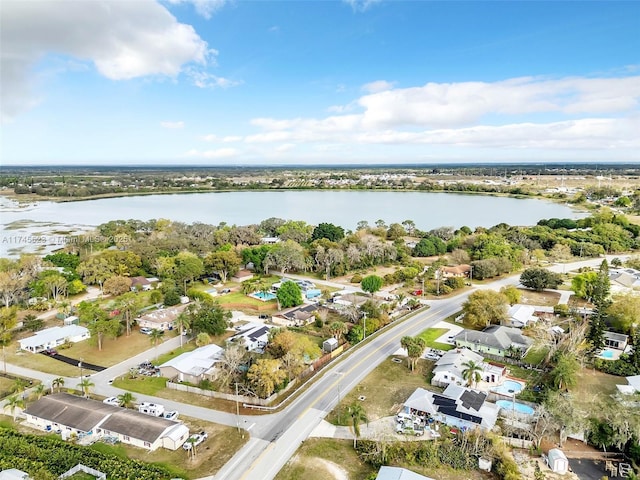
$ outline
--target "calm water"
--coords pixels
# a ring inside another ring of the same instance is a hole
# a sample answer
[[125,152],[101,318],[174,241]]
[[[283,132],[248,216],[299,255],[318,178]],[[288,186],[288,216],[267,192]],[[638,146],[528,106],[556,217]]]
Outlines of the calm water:
[[[311,224],[329,222],[354,230],[359,221],[366,220],[372,225],[380,218],[388,224],[409,219],[414,221],[418,229],[427,230],[443,226],[459,227],[465,225],[474,228],[478,226],[489,227],[502,222],[513,225],[533,225],[541,218],[578,218],[585,215],[566,206],[542,200],[447,193],[376,191],[320,191],[225,192],[213,193],[137,196],[64,203],[41,202],[22,208],[0,197],[0,252],[1,256],[14,255],[18,246],[24,251],[34,251],[33,245],[27,245],[23,237],[33,235],[52,236],[78,232],[114,219],[141,219],[164,218],[187,223],[199,222],[213,224],[225,223],[240,225],[254,224],[271,217],[306,221]],[[44,238],[38,238],[30,243],[37,244]],[[49,237],[49,243],[58,241]]]

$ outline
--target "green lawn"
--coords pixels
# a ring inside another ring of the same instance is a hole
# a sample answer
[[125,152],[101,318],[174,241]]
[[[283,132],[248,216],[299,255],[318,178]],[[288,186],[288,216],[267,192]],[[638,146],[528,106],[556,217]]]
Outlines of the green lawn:
[[134,379],[128,378],[128,374],[123,377],[120,377],[114,380],[113,385],[114,387],[119,388],[133,392],[154,396],[156,396],[160,391],[165,390],[167,379],[162,377],[154,377],[140,376]]
[[[391,357],[385,360],[364,379],[361,383],[342,399],[338,407],[328,415],[327,421],[336,424],[346,424],[347,418],[341,418],[348,406],[355,402],[360,402],[357,397],[366,396],[365,400],[361,402],[367,413],[368,417],[371,421],[397,413],[406,399],[419,387],[441,391],[428,383],[427,379],[430,375],[433,364],[423,359],[419,360],[414,372],[409,371],[405,357],[396,357],[402,360],[401,364],[394,362]],[[336,396],[338,393],[338,386],[336,386]]]
[[535,346],[531,348],[527,354],[523,359],[524,362],[534,365],[540,365],[543,361],[549,351],[549,347],[542,345],[538,346]]
[[194,342],[190,342],[185,344],[181,347],[176,348],[176,349],[166,353],[160,355],[155,359],[151,362],[155,365],[161,365],[174,358],[182,354],[183,353],[188,352],[193,350],[197,347]]
[[444,328],[429,328],[424,331],[417,336],[421,338],[425,341],[427,347],[447,351],[456,347],[449,344],[436,342],[435,340],[449,331],[448,329]]

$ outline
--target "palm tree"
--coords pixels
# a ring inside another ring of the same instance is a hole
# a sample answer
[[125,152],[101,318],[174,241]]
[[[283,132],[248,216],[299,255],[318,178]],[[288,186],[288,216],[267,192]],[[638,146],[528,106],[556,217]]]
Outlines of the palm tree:
[[466,381],[468,386],[477,385],[478,382],[480,382],[482,378],[481,373],[483,369],[482,365],[471,360],[462,363],[463,368],[462,373],[462,378]]
[[356,448],[357,439],[360,435],[360,426],[361,422],[369,422],[365,411],[361,404],[354,402],[348,408],[349,416],[351,417],[351,421],[354,433],[354,448]]
[[57,388],[58,392],[60,392],[61,387],[63,387],[65,383],[65,382],[64,378],[60,377],[56,378],[52,381],[52,392],[54,387]]
[[40,383],[33,389],[33,393],[35,396],[37,401],[38,400],[44,395],[46,389],[44,384]]
[[14,423],[16,419],[16,409],[19,408],[23,409],[24,407],[24,403],[23,399],[19,396],[17,395],[13,395],[7,399],[7,404],[6,402],[5,408],[9,407],[11,411],[13,417]]
[[183,347],[183,338],[184,332],[190,328],[191,324],[191,317],[183,312],[175,319],[174,324],[179,329],[180,339],[180,346]]
[[157,329],[152,329],[151,333],[150,334],[150,341],[153,346],[156,347],[163,337],[164,335],[164,331]]
[[134,402],[135,402],[135,398],[131,392],[125,392],[121,394],[117,397],[117,398],[121,407],[127,408],[131,408]]
[[348,328],[344,322],[337,321],[330,323],[329,330],[333,337],[337,340],[339,340],[340,336],[348,332]]
[[88,378],[83,378],[79,383],[78,385],[82,390],[85,396],[88,396],[90,388],[96,385]]
[[27,381],[21,378],[17,378],[14,382],[13,386],[12,387],[12,391],[15,393],[19,393],[23,392],[26,388],[28,384]]

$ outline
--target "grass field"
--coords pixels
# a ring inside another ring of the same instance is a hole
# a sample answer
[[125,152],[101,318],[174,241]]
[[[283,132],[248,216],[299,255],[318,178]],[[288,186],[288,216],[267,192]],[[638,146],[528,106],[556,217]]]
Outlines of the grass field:
[[3,377],[0,377],[0,399],[10,395],[12,393],[13,387],[15,383],[15,380]]
[[417,335],[425,341],[427,347],[447,351],[453,349],[454,345],[437,342],[435,340],[446,333],[449,330],[445,328],[430,328]]
[[555,292],[537,292],[532,290],[526,289],[518,289],[521,293],[521,298],[520,303],[525,304],[543,306],[553,306],[557,305],[560,298],[560,294]]
[[348,440],[322,439],[310,438],[305,441],[296,453],[277,475],[275,480],[325,480],[333,478],[342,478],[333,473],[338,470],[349,479],[358,480],[365,479],[375,471],[373,467],[361,461],[352,446],[352,442]]
[[538,365],[542,363],[546,356],[549,351],[549,348],[543,345],[535,346],[531,348],[527,354],[523,359],[524,362],[534,365]]
[[427,380],[432,368],[432,363],[425,360],[419,360],[414,373],[408,369],[406,359],[402,358],[402,363],[395,363],[391,357],[385,360],[354,389],[342,399],[339,406],[328,415],[327,421],[336,424],[344,423],[345,419],[340,420],[340,412],[344,412],[348,406],[355,402],[359,402],[358,397],[363,396],[367,397],[362,403],[370,421],[395,414],[399,410],[403,403],[413,392],[418,387],[437,390],[429,384]]
[[113,383],[114,387],[119,388],[133,392],[138,393],[155,396],[162,390],[165,389],[166,385],[167,379],[162,377],[155,377],[139,376],[134,379],[129,378],[126,375],[123,377],[116,378]]
[[583,405],[586,409],[592,404],[595,394],[608,397],[617,392],[616,385],[621,384],[627,384],[625,378],[604,373],[596,370],[584,368],[579,372],[575,387],[570,389],[578,404]]

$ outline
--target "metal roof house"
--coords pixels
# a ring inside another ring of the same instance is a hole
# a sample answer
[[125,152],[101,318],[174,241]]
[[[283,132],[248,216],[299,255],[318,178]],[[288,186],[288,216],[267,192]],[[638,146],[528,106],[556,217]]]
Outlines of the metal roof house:
[[465,347],[479,353],[486,353],[504,357],[510,349],[518,349],[524,355],[534,343],[532,339],[523,335],[519,328],[493,325],[488,327],[481,331],[469,330],[466,329],[455,336],[454,340],[457,347]]
[[45,430],[60,431],[64,437],[74,434],[81,438],[96,440],[105,436],[117,437],[119,441],[152,451],[160,447],[176,450],[186,441],[189,435],[189,429],[182,423],[143,414],[136,411],[104,404],[102,402],[64,393],[57,393],[43,397],[29,406],[24,412],[27,422],[34,426]]
[[498,417],[499,407],[495,404],[486,401],[487,394],[459,386],[451,383],[441,395],[421,388],[416,389],[412,395],[405,401],[404,406],[406,413],[413,412],[431,417],[447,425],[467,429],[479,428],[488,432],[494,427]]
[[534,307],[529,305],[515,304],[509,308],[508,313],[508,319],[506,324],[512,327],[521,328],[525,327],[532,322],[537,321],[537,317],[533,316],[535,311]]
[[19,340],[20,349],[34,353],[38,353],[50,349],[55,348],[63,344],[67,341],[75,343],[90,338],[90,333],[88,329],[78,325],[72,324],[61,327],[57,326],[52,327],[36,332],[33,336]]
[[222,348],[214,344],[210,344],[198,348],[192,351],[183,353],[159,366],[161,376],[172,379],[176,378],[180,381],[185,381],[197,384],[206,376],[210,374],[215,364],[220,358],[223,352]]
[[416,473],[410,470],[404,468],[387,466],[382,466],[378,472],[375,480],[434,480],[424,476]]
[[624,351],[628,344],[629,336],[627,335],[617,333],[608,331],[604,331],[604,340],[605,346],[619,350],[623,350]]

